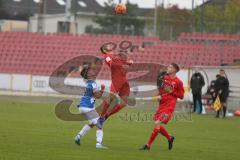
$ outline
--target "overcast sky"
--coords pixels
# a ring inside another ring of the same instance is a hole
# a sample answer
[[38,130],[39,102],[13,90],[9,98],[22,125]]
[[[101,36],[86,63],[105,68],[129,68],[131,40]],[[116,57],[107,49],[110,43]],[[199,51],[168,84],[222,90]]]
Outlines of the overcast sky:
[[[164,1],[165,5],[166,8],[167,6],[176,4],[181,8],[186,8],[191,9],[192,5],[192,0],[163,0],[157,0],[160,5],[163,1]],[[155,0],[130,0],[130,2],[135,3],[136,3],[140,6],[138,7],[145,8],[153,8],[155,3]],[[195,6],[199,5],[201,4],[203,0],[198,0],[194,0],[195,2]],[[108,0],[106,0],[96,0],[101,4],[105,3],[103,2]],[[122,2],[126,2],[128,0],[122,0]],[[117,0],[113,0],[117,3],[119,1]],[[204,1],[208,1],[206,0],[204,0]]]

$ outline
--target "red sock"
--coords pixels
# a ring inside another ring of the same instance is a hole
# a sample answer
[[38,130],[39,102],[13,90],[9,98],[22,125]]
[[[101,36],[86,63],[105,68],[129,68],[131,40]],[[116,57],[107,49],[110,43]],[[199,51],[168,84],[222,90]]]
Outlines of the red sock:
[[160,129],[158,128],[154,128],[152,133],[147,143],[148,146],[150,147],[152,143],[155,139],[156,137],[159,133]]
[[162,126],[160,126],[160,133],[164,136],[169,140],[170,140],[170,136],[167,130]]
[[115,113],[119,112],[124,106],[125,105],[118,104],[116,105],[115,105],[113,109],[109,112],[107,114],[108,117],[114,114]]
[[107,111],[109,107],[109,104],[105,101],[101,104],[102,108],[102,111],[100,117],[104,117],[105,116]]

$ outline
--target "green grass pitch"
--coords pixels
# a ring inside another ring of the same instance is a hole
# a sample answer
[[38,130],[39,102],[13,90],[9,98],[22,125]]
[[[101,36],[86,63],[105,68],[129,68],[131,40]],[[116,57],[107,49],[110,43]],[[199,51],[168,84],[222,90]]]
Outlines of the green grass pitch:
[[152,130],[153,123],[149,122],[134,122],[124,121],[118,116],[128,111],[133,113],[139,111],[139,109],[126,108],[106,122],[104,130],[104,144],[111,148],[108,150],[99,150],[95,149],[95,128],[82,140],[82,146],[75,145],[73,139],[75,135],[81,128],[85,122],[68,122],[60,120],[55,116],[53,103],[45,103],[21,102],[12,97],[12,100],[0,100],[0,160],[40,160],[44,159],[49,160],[147,160],[154,160],[158,159],[163,160],[211,160],[236,160],[240,158],[240,119],[236,117],[224,119],[216,119],[211,115],[202,116],[196,115],[192,115],[192,121],[186,122],[172,122],[167,125],[167,129],[176,137],[173,150],[168,152],[166,137],[159,135],[153,145],[149,152],[143,152],[138,150],[147,140]]

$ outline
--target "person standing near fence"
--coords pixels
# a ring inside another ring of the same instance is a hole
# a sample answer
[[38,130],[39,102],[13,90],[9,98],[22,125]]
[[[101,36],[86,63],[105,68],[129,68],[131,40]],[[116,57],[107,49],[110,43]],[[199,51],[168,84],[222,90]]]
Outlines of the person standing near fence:
[[219,96],[222,107],[222,109],[218,110],[217,113],[216,118],[219,118],[220,111],[223,110],[223,118],[225,118],[227,109],[227,99],[229,95],[229,82],[225,72],[223,69],[221,69],[219,75],[220,73],[220,77],[216,80],[216,89],[217,93]]
[[217,79],[221,76],[218,74],[216,75],[216,79],[211,81],[210,85],[208,89],[207,93],[211,95],[211,101],[213,104],[217,96],[216,87],[216,83]]
[[202,111],[202,88],[205,84],[204,78],[200,72],[199,73],[199,68],[197,68],[196,67],[195,72],[192,76],[190,82],[190,87],[192,90],[193,99],[193,103],[194,107],[193,112],[196,112],[197,106],[198,104],[200,108],[199,114],[200,113],[201,115]]

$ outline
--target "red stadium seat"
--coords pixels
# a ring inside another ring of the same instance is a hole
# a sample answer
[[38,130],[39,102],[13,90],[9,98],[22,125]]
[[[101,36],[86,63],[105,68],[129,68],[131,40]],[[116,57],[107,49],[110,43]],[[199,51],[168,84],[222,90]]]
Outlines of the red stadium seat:
[[[211,43],[203,41],[181,41],[177,42],[171,41],[161,41],[154,37],[110,35],[80,35],[58,34],[49,34],[45,35],[37,33],[22,33],[0,32],[0,50],[1,54],[0,65],[1,72],[48,75],[50,75],[55,68],[71,58],[78,56],[82,54],[87,54],[101,56],[99,53],[99,46],[104,42],[112,41],[118,43],[124,40],[131,40],[135,44],[141,44],[145,41],[151,41],[156,44],[153,46],[147,46],[142,54],[135,51],[134,55],[130,56],[135,62],[151,62],[165,64],[173,62],[179,63],[182,67],[187,68],[196,65],[211,65],[215,66],[220,65],[222,55],[222,62],[227,64],[231,63],[236,59],[240,59],[240,46],[236,43],[218,43],[217,40],[228,39],[233,40],[240,39],[239,35],[204,34],[194,33],[193,34],[187,33],[183,33],[178,37],[181,39],[187,39],[192,40],[196,39],[201,40],[216,40]],[[110,75],[109,70],[104,69],[100,76],[104,78],[109,78]]]

